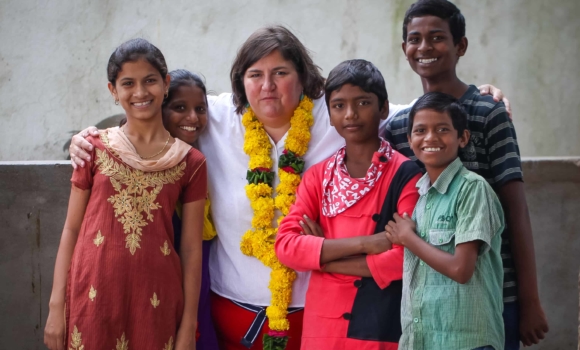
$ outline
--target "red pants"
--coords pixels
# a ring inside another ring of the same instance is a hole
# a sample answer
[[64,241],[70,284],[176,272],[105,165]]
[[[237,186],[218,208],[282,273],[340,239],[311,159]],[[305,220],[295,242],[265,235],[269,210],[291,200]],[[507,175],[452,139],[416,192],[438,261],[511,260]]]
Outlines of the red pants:
[[[229,300],[211,292],[211,307],[212,315],[220,349],[223,350],[248,350],[240,342],[248,330],[257,314],[240,307]],[[301,345],[301,338],[303,322],[303,311],[299,311],[288,315],[288,319],[290,323],[290,329],[288,332],[289,339],[286,350],[299,350]],[[268,321],[267,319],[259,335],[256,339],[251,349],[260,350],[263,348],[262,340],[268,329]]]

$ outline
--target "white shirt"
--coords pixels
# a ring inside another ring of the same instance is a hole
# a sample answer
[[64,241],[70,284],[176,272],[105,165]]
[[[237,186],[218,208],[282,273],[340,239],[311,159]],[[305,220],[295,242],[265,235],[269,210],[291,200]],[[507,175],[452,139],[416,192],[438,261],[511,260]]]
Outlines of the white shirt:
[[[217,239],[212,246],[209,263],[212,291],[223,297],[240,302],[261,306],[269,306],[272,294],[268,288],[271,269],[263,265],[258,259],[244,255],[240,250],[241,238],[250,227],[253,214],[249,200],[246,196],[245,189],[249,158],[243,151],[244,137],[245,130],[241,122],[241,116],[235,112],[231,93],[225,93],[218,96],[208,96],[209,108],[208,126],[198,141],[200,149],[206,157],[212,215],[214,225],[218,234]],[[313,115],[315,122],[311,129],[311,138],[308,150],[304,157],[306,169],[315,164],[328,158],[344,145],[344,140],[329,123],[328,111],[323,97],[314,101]],[[294,281],[291,307],[303,307],[310,273],[298,273],[298,278]],[[270,137],[272,148],[273,171],[278,172],[278,160],[284,149],[285,134],[276,145]],[[408,105],[390,105],[389,117],[380,123],[380,134],[383,134],[388,120],[395,114]],[[276,174],[274,189],[280,181]],[[278,211],[272,225],[280,214]]]

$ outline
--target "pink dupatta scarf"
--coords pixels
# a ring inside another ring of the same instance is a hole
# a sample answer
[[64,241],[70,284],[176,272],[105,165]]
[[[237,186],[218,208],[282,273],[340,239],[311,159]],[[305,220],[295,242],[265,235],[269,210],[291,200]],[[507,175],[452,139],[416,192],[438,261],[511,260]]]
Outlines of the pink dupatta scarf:
[[162,171],[173,167],[180,163],[192,147],[188,144],[176,138],[174,143],[170,147],[168,151],[159,160],[143,160],[138,154],[135,148],[127,137],[119,127],[115,127],[104,130],[106,131],[110,147],[117,153],[123,162],[136,169],[146,172],[151,172]]

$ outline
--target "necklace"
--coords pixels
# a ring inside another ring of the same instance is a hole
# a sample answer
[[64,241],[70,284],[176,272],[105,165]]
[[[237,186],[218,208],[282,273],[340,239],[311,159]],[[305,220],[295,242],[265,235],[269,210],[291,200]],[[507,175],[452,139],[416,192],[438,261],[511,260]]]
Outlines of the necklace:
[[[168,132],[168,137],[162,149],[158,152],[153,155],[149,156],[143,156],[138,153],[137,154],[140,158],[144,160],[153,158],[157,156],[163,152],[168,144],[170,138],[170,134]],[[128,138],[124,130],[124,127],[121,127],[121,129],[127,138]],[[130,141],[132,145],[132,143],[129,138],[129,142]]]
[[[302,158],[307,152],[310,139],[310,129],[314,121],[312,111],[314,106],[311,99],[305,97],[299,104],[290,120],[290,127],[285,142],[283,154],[279,157],[278,172],[280,182],[276,189],[276,195],[273,199],[273,184],[276,172],[271,169],[273,161],[270,157],[271,145],[263,124],[257,119],[250,106],[242,118],[242,123],[245,128],[244,143],[244,151],[250,158],[246,179],[249,183],[244,187],[254,213],[251,228],[243,235],[240,247],[243,254],[255,257],[272,269],[269,286],[272,295],[270,305],[266,310],[270,330],[264,338],[264,349],[285,349],[289,326],[287,310],[292,298],[292,285],[297,276],[296,272],[281,264],[274,252],[274,238],[278,229],[271,224],[277,208],[283,215],[278,219],[278,224],[289,211],[290,206],[295,202],[297,188],[301,180],[300,174],[304,171],[304,162]],[[271,344],[279,344],[276,348]]]

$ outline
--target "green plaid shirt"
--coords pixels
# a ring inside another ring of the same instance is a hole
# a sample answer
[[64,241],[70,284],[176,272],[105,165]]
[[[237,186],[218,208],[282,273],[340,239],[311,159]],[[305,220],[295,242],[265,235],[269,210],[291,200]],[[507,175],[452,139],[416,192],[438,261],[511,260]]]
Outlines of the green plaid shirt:
[[420,196],[412,217],[417,224],[417,234],[425,241],[450,254],[454,254],[456,245],[476,240],[483,241],[473,276],[466,284],[460,284],[434,270],[406,248],[404,257],[403,296],[401,310],[402,335],[399,345],[399,349],[460,350],[469,350],[483,346],[492,346],[498,350],[504,348],[504,328],[502,315],[503,307],[502,294],[503,272],[501,256],[501,233],[504,227],[504,220],[501,205],[490,185],[480,176],[466,169],[458,157],[442,173],[432,186],[427,173],[417,183]]

